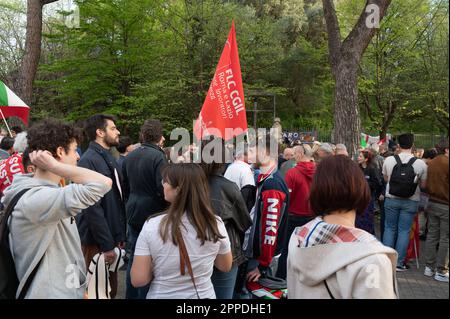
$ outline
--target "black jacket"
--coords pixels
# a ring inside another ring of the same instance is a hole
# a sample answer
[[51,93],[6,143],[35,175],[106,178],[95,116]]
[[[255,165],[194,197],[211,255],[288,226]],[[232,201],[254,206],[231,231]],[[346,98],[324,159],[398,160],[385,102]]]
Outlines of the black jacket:
[[371,194],[377,197],[381,194],[383,186],[383,182],[380,178],[378,171],[377,173],[377,169],[374,165],[370,165],[365,168],[364,168],[360,166],[364,174],[366,181],[367,181],[370,188]]
[[[105,252],[113,249],[118,243],[126,240],[125,206],[121,197],[114,171],[115,168],[118,173],[120,184],[121,176],[116,161],[108,150],[104,148],[95,142],[91,142],[87,150],[78,162],[78,166],[92,170],[102,174],[110,178],[113,182],[113,187],[101,200],[94,205],[84,210],[76,218],[81,241],[82,245],[99,245],[101,250]],[[120,185],[123,193],[123,185]]]
[[152,215],[164,211],[167,207],[168,203],[164,200],[164,193],[162,185],[162,181],[161,170],[167,163],[165,155],[161,148],[153,144],[142,143],[144,144],[129,154],[124,160],[122,170],[124,178],[124,191],[126,200],[126,213],[128,225],[139,233],[147,218]]
[[252,226],[252,220],[247,209],[246,204],[238,187],[235,183],[228,180],[224,177],[219,175],[213,175],[209,180],[211,202],[215,212],[224,222],[230,240],[233,257],[233,262],[236,266],[242,264],[245,260],[245,258],[242,246],[244,239],[245,231]]

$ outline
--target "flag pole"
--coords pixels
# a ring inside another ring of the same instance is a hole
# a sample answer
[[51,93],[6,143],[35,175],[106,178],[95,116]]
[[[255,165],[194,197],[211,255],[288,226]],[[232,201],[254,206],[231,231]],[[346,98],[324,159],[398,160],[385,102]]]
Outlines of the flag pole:
[[419,258],[417,249],[416,238],[414,237],[413,241],[414,247],[416,258],[416,264],[418,270],[420,268],[419,263]]
[[4,115],[1,109],[0,108],[0,112],[3,120],[6,126],[11,138],[13,137],[11,131]]

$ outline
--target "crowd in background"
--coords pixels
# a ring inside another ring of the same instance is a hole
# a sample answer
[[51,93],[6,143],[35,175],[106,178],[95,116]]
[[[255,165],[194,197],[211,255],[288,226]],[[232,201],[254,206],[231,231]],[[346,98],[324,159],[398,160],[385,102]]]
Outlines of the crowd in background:
[[[395,272],[407,270],[407,249],[414,218],[419,214],[420,237],[426,241],[426,267],[423,275],[448,283],[448,140],[444,140],[431,150],[415,149],[413,134],[402,134],[388,144],[376,144],[360,149],[351,159],[345,145],[314,142],[280,145],[277,158],[271,152],[274,136],[267,135],[263,142],[249,141],[242,147],[234,147],[219,138],[210,137],[176,151],[171,147],[164,147],[163,124],[157,120],[147,120],[142,124],[138,142],[121,135],[113,116],[97,114],[86,120],[83,131],[89,142],[88,149],[80,151],[81,131],[72,125],[51,118],[36,123],[23,133],[19,127],[12,128],[13,136],[4,136],[0,142],[0,191],[4,210],[10,210],[8,243],[19,283],[14,296],[26,298],[92,298],[87,292],[91,281],[102,279],[85,271],[101,259],[107,268],[106,297],[113,298],[117,295],[119,259],[126,262],[126,299],[179,298],[218,298],[222,299],[268,297],[312,298],[399,298]],[[375,266],[380,284],[368,287],[367,279]],[[76,285],[66,284],[68,264],[75,271]],[[207,161],[200,155],[206,148],[213,161]],[[227,151],[235,159],[230,163],[225,162]],[[376,228],[377,213],[380,217],[380,229]]]

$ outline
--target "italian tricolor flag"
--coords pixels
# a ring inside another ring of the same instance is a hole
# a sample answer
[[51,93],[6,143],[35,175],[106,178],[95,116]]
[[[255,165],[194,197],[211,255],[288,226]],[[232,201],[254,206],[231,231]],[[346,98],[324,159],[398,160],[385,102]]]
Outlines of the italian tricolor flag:
[[2,114],[2,117],[6,118],[15,116],[20,118],[24,123],[26,125],[28,125],[29,107],[14,93],[0,80],[0,110]]
[[381,145],[382,144],[387,142],[387,139],[388,135],[383,139],[381,141],[379,136],[372,136],[362,133],[361,134],[361,147],[364,148],[365,148],[370,145],[375,144]]

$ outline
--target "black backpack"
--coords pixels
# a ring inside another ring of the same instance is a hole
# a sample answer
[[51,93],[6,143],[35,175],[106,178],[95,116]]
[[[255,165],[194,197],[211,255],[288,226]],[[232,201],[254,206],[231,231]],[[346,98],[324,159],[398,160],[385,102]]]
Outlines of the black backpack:
[[[9,233],[8,220],[14,210],[17,203],[20,199],[29,189],[24,189],[17,194],[12,200],[6,209],[0,213],[0,299],[15,299],[17,290],[19,285],[19,282],[16,271],[13,257],[10,249],[9,240]],[[39,262],[28,278],[24,286],[19,295],[18,299],[23,299],[38,269],[40,262]]]
[[395,155],[394,157],[397,163],[394,167],[389,181],[389,193],[392,195],[403,198],[408,198],[414,195],[416,191],[418,184],[418,179],[416,180],[417,175],[414,171],[413,164],[417,159],[413,157],[406,164],[402,163],[399,156]]

